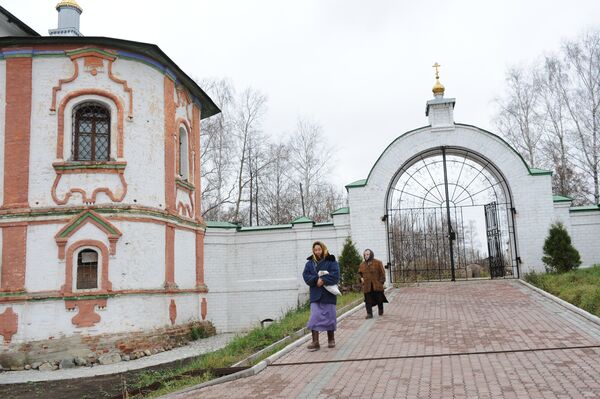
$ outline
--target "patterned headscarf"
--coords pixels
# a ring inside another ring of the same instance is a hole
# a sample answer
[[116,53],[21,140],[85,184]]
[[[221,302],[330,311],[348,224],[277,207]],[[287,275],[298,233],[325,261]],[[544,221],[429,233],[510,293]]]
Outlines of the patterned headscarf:
[[374,254],[372,250],[367,248],[363,253],[364,255],[364,252],[369,251],[369,258],[365,260],[367,262],[372,261],[374,258]]
[[[312,257],[315,262],[317,262],[322,259],[323,259],[329,255],[328,249],[327,248],[325,244],[320,241],[315,241],[312,246],[313,250]],[[322,256],[319,260],[314,253],[314,247],[316,246],[318,245],[322,248],[323,254],[322,252]]]

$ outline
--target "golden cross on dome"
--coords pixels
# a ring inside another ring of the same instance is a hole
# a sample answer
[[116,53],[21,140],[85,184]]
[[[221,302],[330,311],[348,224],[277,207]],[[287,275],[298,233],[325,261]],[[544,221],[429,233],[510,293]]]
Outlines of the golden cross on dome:
[[431,67],[435,68],[435,78],[438,79],[439,79],[439,69],[441,66],[439,63],[435,62],[435,64]]

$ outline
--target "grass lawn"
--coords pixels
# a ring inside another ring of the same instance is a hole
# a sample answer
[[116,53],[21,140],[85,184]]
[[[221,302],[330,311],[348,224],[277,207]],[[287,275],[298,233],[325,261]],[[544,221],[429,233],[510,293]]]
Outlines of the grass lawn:
[[600,317],[600,264],[589,268],[584,268],[561,274],[546,273],[542,274],[533,273],[525,275],[525,281],[554,295],[590,313]]
[[[163,381],[172,377],[181,375],[192,370],[201,369],[207,370],[230,367],[254,353],[305,327],[308,320],[310,311],[308,303],[301,308],[289,311],[281,320],[275,322],[264,328],[256,327],[246,334],[238,336],[223,348],[199,357],[185,366],[164,371],[150,372],[143,374],[141,379],[135,383],[135,387],[144,387],[156,382],[162,382],[162,387],[147,396],[135,396],[136,398],[143,397],[156,397],[193,385],[208,381],[214,377],[209,372],[200,376],[192,376],[170,381]],[[354,302],[362,301],[363,297],[362,292],[350,292],[338,297],[337,308],[338,310]],[[286,346],[290,343],[283,343],[252,363],[255,364]]]

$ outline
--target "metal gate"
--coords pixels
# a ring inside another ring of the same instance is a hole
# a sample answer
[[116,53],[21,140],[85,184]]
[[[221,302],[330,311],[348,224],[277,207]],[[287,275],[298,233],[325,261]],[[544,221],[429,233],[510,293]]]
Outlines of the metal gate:
[[388,197],[386,217],[392,282],[436,281],[479,278],[518,277],[518,267],[513,215],[514,211],[506,183],[499,172],[486,160],[469,151],[446,147],[441,147],[418,155],[404,165],[398,172],[390,187]]

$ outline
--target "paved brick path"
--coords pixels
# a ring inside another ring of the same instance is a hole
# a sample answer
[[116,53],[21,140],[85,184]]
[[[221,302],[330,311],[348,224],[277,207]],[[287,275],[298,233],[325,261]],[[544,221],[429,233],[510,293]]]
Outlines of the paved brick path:
[[364,312],[358,312],[340,323],[336,338],[338,348],[309,353],[302,345],[256,376],[209,387],[176,397],[181,398],[348,398],[352,397],[383,398],[600,398],[600,327],[515,281],[483,281],[479,282],[435,283],[401,289],[386,308],[385,316],[364,320]]

